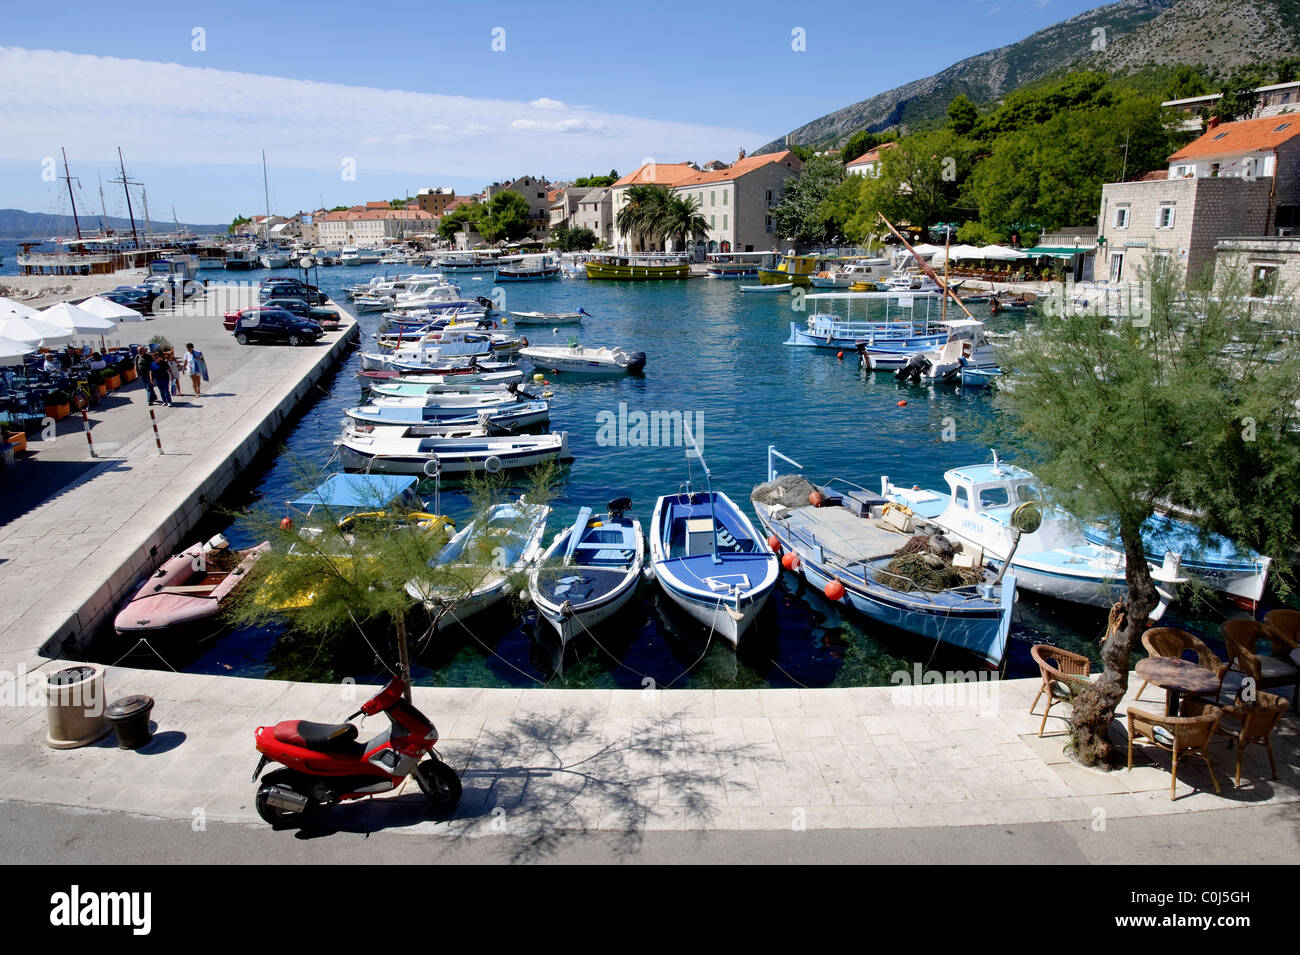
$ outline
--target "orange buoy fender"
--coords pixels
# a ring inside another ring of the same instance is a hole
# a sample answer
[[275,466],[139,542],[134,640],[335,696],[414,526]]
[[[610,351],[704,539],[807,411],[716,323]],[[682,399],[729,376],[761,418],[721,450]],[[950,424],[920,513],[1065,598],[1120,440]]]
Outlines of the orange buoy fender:
[[767,541],[772,552],[779,554],[781,551],[781,544],[779,538],[775,535],[771,535]]
[[845,588],[841,582],[833,579],[824,588],[824,593],[827,598],[833,601],[841,600],[845,594]]

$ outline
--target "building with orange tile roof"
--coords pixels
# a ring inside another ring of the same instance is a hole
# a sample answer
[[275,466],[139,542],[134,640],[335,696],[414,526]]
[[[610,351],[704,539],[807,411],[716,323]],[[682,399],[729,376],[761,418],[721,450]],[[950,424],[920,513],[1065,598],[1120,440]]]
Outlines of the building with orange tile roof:
[[316,220],[319,244],[329,248],[340,248],[346,246],[377,246],[436,231],[440,218],[420,209],[404,208],[389,208],[387,203],[367,203],[366,206],[326,213]]
[[1189,282],[1215,267],[1216,247],[1227,237],[1288,236],[1300,225],[1300,116],[1292,120],[1286,114],[1214,125],[1191,143],[1170,155],[1165,176],[1103,185],[1099,225],[1098,277],[1117,282],[1133,281],[1158,258],[1173,261]]
[[775,250],[782,244],[771,215],[772,208],[780,201],[787,182],[801,174],[804,163],[789,150],[745,158],[743,154],[732,164],[722,169],[701,171],[678,182],[673,191],[693,200],[709,224],[705,239],[692,250],[699,253],[734,252],[757,252]]
[[846,173],[876,177],[880,176],[880,162],[883,151],[897,146],[896,142],[885,142],[870,150],[866,153],[845,164]]

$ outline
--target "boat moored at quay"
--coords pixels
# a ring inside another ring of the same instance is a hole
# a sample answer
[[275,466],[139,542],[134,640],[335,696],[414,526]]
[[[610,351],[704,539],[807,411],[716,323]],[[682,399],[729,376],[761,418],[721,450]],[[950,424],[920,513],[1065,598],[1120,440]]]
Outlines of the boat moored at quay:
[[686,279],[690,277],[690,265],[687,255],[674,253],[633,253],[602,255],[589,260],[585,265],[587,277],[591,279],[624,280],[634,281]]

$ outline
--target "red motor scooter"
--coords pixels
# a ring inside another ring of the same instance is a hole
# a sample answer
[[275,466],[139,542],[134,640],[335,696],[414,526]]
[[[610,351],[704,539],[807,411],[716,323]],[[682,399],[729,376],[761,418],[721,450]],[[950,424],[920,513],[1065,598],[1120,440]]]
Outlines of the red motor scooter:
[[[434,724],[403,697],[406,687],[397,677],[340,725],[288,719],[273,726],[260,726],[254,731],[256,749],[263,754],[252,777],[255,782],[269,761],[287,766],[267,774],[256,793],[257,814],[276,828],[301,826],[339,802],[393,790],[411,773],[435,811],[448,812],[456,806],[462,794],[462,783],[455,771],[438,757],[434,749],[438,737]],[[358,741],[358,728],[350,722],[358,716],[371,716],[386,713],[391,726],[365,744]],[[427,752],[431,759],[421,761]]]

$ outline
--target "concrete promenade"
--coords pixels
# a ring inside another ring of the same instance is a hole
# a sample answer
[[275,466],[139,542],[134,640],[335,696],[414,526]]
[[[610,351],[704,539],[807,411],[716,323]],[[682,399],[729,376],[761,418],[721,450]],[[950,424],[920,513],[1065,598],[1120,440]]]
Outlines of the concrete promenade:
[[[1300,799],[1300,727],[1289,717],[1273,738],[1280,778],[1271,781],[1261,747],[1248,749],[1241,789],[1232,787],[1233,750],[1220,740],[1213,747],[1222,794],[1216,796],[1202,762],[1188,758],[1180,768],[1177,800],[1170,801],[1169,754],[1140,745],[1133,770],[1107,773],[1080,768],[1063,756],[1065,707],[1054,708],[1045,739],[1038,739],[1039,717],[1028,714],[1036,679],[968,687],[683,691],[589,691],[417,688],[414,701],[440,727],[442,755],[463,774],[464,799],[451,820],[432,820],[413,780],[401,792],[335,808],[329,820],[334,830],[444,836],[511,835],[534,851],[579,833],[607,835],[630,850],[643,833],[664,830],[698,831],[894,829],[1076,823],[1104,833],[1109,822],[1249,807],[1280,809],[1289,820],[1266,845],[1238,846],[1250,858],[1287,861],[1300,845],[1295,803]],[[110,737],[84,749],[59,751],[44,747],[45,717],[38,704],[0,708],[0,799],[145,815],[188,826],[193,819],[262,825],[253,808],[254,726],[292,717],[335,723],[357,708],[373,688],[255,680],[109,668],[107,698],[142,692],[155,698],[156,738],[140,752],[119,751]],[[1164,693],[1149,687],[1141,705],[1158,713]],[[362,725],[363,740],[388,724],[379,717]],[[1145,861],[1193,861],[1175,852]],[[1122,720],[1112,730],[1123,741]]]
[[[204,353],[212,379],[202,397],[181,397],[172,408],[155,406],[164,453],[159,455],[141,384],[133,384],[91,413],[99,459],[70,485],[0,529],[0,668],[10,671],[35,655],[75,654],[86,638],[102,625],[141,576],[188,543],[187,535],[346,349],[356,323],[344,312],[342,328],[310,347],[239,346],[220,323],[223,310],[252,301],[254,290],[242,287],[231,291],[209,290],[201,304],[142,323],[120,326],[119,338],[141,343],[163,334],[179,353],[189,341]],[[51,458],[91,462],[80,419],[61,421]],[[18,462],[13,477],[42,481],[42,441],[32,441],[35,460]]]

